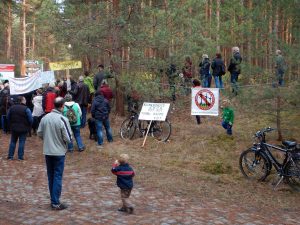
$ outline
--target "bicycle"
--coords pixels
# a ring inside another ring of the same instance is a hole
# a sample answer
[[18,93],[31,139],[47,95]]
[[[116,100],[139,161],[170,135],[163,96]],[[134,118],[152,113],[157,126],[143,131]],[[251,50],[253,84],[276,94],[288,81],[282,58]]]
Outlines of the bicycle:
[[[242,173],[246,178],[250,179],[254,179],[258,181],[264,181],[271,172],[272,167],[273,165],[278,174],[279,178],[273,189],[275,190],[278,185],[285,179],[286,183],[293,189],[300,192],[300,149],[297,148],[297,143],[292,141],[282,141],[283,146],[278,146],[266,143],[266,133],[275,130],[275,129],[269,127],[258,131],[255,133],[254,138],[259,141],[256,141],[252,147],[248,149],[241,153],[239,160],[239,166]],[[271,148],[284,153],[284,159],[282,163],[278,162],[278,161],[271,152]]]
[[[136,111],[132,110],[130,110],[131,114],[130,117],[124,120],[121,125],[120,131],[120,135],[122,139],[133,139],[134,136],[137,129],[139,131],[140,137],[144,137],[146,134],[148,129],[149,121],[142,121],[138,120],[139,115]],[[171,134],[171,124],[167,119],[164,121],[152,121],[151,125],[149,129],[148,135],[152,136],[158,140],[162,142],[166,142],[169,138]]]

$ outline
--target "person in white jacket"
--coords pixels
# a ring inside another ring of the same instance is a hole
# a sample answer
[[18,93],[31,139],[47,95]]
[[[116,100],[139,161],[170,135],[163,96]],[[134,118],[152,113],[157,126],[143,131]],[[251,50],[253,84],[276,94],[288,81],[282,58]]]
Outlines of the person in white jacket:
[[48,181],[49,193],[50,191],[51,205],[52,209],[57,210],[62,210],[67,208],[67,205],[60,202],[60,198],[62,187],[62,180],[64,168],[65,156],[67,149],[68,143],[72,142],[72,133],[70,125],[68,119],[62,115],[62,109],[63,111],[65,100],[61,97],[57,97],[54,101],[54,109],[49,113],[43,117],[41,121],[38,129],[37,134],[43,141],[43,153],[45,156],[46,165],[47,169]]
[[42,89],[39,89],[36,91],[37,95],[33,98],[32,102],[34,107],[33,108],[32,117],[33,115],[33,122],[32,126],[33,132],[35,135],[37,130],[41,119],[44,114],[44,111],[42,105],[42,100],[43,98],[42,93]]

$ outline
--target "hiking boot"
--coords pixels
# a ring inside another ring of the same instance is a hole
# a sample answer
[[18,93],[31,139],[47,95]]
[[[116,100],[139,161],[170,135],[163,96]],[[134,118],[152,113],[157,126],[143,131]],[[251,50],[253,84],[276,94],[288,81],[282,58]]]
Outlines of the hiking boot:
[[62,203],[61,204],[55,205],[56,204],[51,204],[51,208],[54,210],[63,210],[68,208],[67,205],[66,205]]
[[134,210],[134,208],[132,207],[128,207],[127,211],[129,214],[133,214]]
[[9,157],[8,155],[7,160],[13,160],[13,157]]
[[118,209],[118,211],[123,212],[127,212],[127,208],[123,207],[122,207]]
[[85,147],[81,147],[83,148],[79,148],[78,151],[81,152],[85,150]]
[[98,150],[99,149],[103,149],[104,148],[103,145],[97,145]]

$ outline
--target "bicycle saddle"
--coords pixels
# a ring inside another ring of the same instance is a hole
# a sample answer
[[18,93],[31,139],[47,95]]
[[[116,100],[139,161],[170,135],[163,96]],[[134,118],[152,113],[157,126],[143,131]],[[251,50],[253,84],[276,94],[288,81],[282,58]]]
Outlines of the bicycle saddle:
[[294,147],[298,144],[296,142],[292,141],[283,141],[282,144],[287,147],[290,148]]

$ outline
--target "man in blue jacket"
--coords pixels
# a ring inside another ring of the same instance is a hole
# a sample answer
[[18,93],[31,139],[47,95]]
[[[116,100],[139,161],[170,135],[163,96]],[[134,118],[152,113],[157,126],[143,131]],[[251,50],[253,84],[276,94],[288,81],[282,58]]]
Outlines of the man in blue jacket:
[[102,126],[106,127],[105,128],[108,142],[112,142],[113,140],[112,131],[110,125],[109,118],[110,108],[108,100],[106,100],[100,91],[97,91],[93,100],[92,106],[91,109],[91,113],[92,117],[96,120],[96,125],[98,144],[97,148],[103,148],[103,139]]
[[13,160],[15,150],[16,146],[16,142],[17,142],[19,138],[18,157],[19,160],[24,160],[24,150],[27,134],[31,129],[31,127],[33,120],[32,115],[30,110],[26,105],[26,100],[23,96],[19,96],[17,99],[17,104],[12,106],[11,107],[8,112],[7,117],[9,125],[10,123],[11,129],[11,140],[10,142],[8,156],[8,160]]

